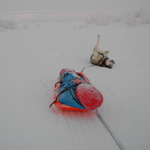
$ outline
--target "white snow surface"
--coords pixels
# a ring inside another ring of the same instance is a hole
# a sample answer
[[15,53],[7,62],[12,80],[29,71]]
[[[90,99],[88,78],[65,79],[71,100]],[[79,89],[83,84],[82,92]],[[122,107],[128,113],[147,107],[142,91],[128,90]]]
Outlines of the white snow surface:
[[[53,101],[54,87],[56,81],[62,68],[69,68],[80,72],[85,66],[86,68],[83,72],[89,79],[93,85],[101,92],[104,98],[104,102],[98,111],[102,116],[105,121],[122,144],[126,150],[150,150],[150,116],[149,118],[150,110],[150,69],[149,65],[150,53],[150,24],[149,1],[145,0],[121,1],[117,0],[111,1],[105,0],[92,0],[94,1],[80,0],[73,1],[67,0],[49,1],[32,0],[28,1],[20,0],[6,0],[1,2],[0,9],[0,90],[0,150],[84,150],[119,150],[119,148],[98,118],[95,112],[72,112],[62,111],[55,108],[49,109],[49,104]],[[101,36],[99,48],[103,50],[110,50],[109,57],[115,61],[115,66],[111,69],[104,68],[96,66],[89,67],[91,64],[89,59],[97,39],[97,33]]]

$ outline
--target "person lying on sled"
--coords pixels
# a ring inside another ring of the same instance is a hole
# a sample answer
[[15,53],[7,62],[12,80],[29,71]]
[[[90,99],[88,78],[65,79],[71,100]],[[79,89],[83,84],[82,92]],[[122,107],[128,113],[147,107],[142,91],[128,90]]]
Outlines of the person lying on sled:
[[60,87],[59,88],[57,97],[54,102],[49,106],[51,107],[59,98],[59,102],[63,104],[70,105],[68,106],[75,107],[81,109],[91,110],[95,110],[99,107],[100,107],[103,101],[103,97],[101,93],[93,86],[91,84],[87,77],[82,75],[81,74],[76,72],[72,69],[62,69],[60,72],[60,81],[59,81],[55,84],[60,83]]

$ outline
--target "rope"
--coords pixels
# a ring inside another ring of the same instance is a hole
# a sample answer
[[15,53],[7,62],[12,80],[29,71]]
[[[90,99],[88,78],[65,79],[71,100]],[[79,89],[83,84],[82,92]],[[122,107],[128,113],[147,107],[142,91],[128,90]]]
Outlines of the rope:
[[58,97],[65,92],[70,90],[72,88],[76,87],[80,84],[82,83],[78,83],[76,84],[75,84],[59,92],[55,100],[50,104],[49,108],[51,108],[53,104],[57,101]]
[[86,69],[88,67],[93,67],[95,65],[91,65],[89,66],[83,67],[83,70],[82,68],[81,73],[83,73],[84,69]]
[[111,136],[114,140],[120,149],[121,150],[125,150],[125,149],[121,143],[117,138],[115,135],[109,127],[102,117],[98,112],[97,110],[97,116],[107,130],[110,134]]

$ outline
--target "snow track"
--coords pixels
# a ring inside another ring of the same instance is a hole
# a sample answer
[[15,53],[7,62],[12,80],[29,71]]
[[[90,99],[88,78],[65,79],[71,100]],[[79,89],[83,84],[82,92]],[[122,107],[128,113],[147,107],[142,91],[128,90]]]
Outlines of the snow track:
[[57,110],[54,108],[52,108],[53,111],[57,118],[58,117],[61,125],[61,123],[63,124],[63,128],[66,132],[66,134],[70,134],[71,136],[71,140],[73,144],[72,147],[73,145],[72,149],[80,149],[78,150],[85,149],[96,149],[94,150],[101,149],[108,150],[110,146],[114,148],[116,149],[114,150],[119,150],[118,146],[116,144],[112,138],[109,133],[105,128],[96,115],[96,112],[73,112]]

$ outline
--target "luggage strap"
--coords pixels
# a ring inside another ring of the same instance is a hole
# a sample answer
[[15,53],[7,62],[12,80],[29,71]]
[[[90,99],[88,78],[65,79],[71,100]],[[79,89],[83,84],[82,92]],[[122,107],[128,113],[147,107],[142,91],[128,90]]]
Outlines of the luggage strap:
[[59,93],[54,101],[50,104],[49,108],[51,108],[53,104],[57,101],[58,97],[63,93],[70,90],[71,88],[76,87],[80,84],[83,82],[79,83],[78,83],[71,86],[59,92]]

